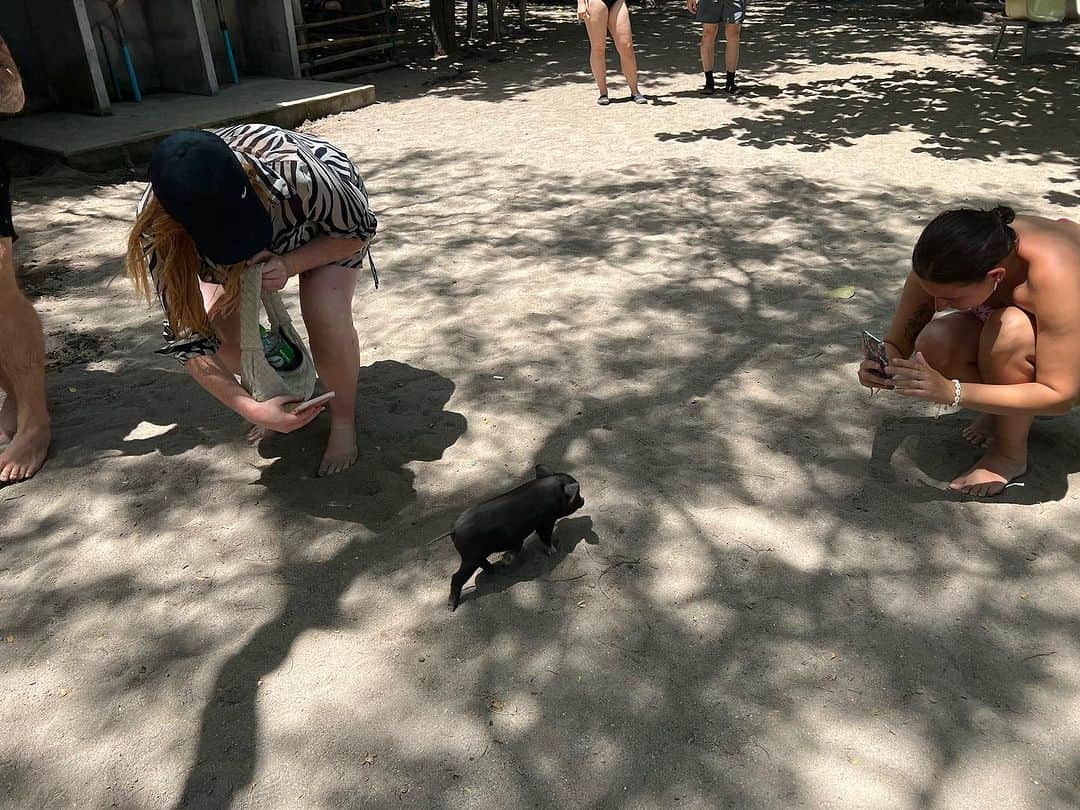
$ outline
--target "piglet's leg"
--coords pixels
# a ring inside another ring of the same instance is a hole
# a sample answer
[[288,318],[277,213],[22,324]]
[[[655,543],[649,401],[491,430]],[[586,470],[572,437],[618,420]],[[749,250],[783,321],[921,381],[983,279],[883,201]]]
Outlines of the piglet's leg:
[[448,601],[448,609],[452,612],[457,608],[460,602],[461,591],[464,585],[478,568],[481,567],[481,563],[475,560],[463,561],[458,571],[452,576],[450,594]]
[[537,530],[537,533],[544,545],[546,553],[551,556],[556,552],[557,546],[553,537],[554,522],[541,525]]

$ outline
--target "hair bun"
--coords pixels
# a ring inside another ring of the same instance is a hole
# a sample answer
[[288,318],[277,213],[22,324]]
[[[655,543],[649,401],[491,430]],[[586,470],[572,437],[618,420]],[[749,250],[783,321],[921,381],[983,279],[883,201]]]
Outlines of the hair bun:
[[1008,225],[1014,221],[1015,217],[1015,212],[1011,207],[1005,206],[998,206],[990,210],[992,214],[999,218],[1003,225]]

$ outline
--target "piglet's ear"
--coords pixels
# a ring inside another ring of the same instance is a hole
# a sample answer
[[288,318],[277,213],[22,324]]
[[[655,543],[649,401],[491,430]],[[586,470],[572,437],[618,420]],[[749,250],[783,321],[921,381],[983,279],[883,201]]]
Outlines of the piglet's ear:
[[569,502],[572,502],[579,496],[580,486],[578,482],[568,482],[564,484],[564,492]]
[[554,474],[546,466],[542,465],[537,465],[535,469],[536,477],[538,479],[552,476]]

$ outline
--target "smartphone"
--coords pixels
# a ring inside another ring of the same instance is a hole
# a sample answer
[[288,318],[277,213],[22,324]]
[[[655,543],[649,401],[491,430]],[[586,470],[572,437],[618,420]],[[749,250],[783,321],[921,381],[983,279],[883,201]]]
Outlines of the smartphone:
[[862,332],[862,339],[864,354],[867,359],[878,363],[881,367],[880,376],[886,376],[884,370],[889,363],[884,341],[864,329]]
[[292,413],[298,413],[326,402],[335,397],[335,391],[330,391],[323,394],[298,404],[292,408]]

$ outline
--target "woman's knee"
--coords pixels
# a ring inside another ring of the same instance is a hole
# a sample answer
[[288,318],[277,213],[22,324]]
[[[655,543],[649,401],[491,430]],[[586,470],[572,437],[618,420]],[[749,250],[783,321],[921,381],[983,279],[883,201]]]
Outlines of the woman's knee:
[[625,56],[633,52],[633,45],[632,36],[628,34],[619,34],[614,39],[616,49],[620,55]]
[[231,349],[238,349],[241,342],[241,330],[239,309],[235,309],[226,315],[216,313],[210,316],[210,324],[223,349],[227,351]]
[[950,362],[955,354],[955,330],[951,329],[941,318],[930,322],[920,332],[915,341],[914,350],[923,354],[929,364],[934,368],[938,368]]
[[725,37],[728,44],[738,44],[741,36],[741,24],[727,24],[725,27]]
[[326,265],[304,272],[300,278],[300,298],[302,308],[307,309],[314,307],[324,310],[351,310],[358,269],[339,265]]
[[710,44],[715,44],[718,35],[719,25],[715,24],[704,24],[702,30],[702,43],[707,45]]
[[1036,340],[1035,326],[1030,315],[1017,307],[1007,307],[993,311],[986,322],[980,341],[980,366],[986,366],[988,371],[996,373],[1007,370],[1012,374],[1033,377]]

